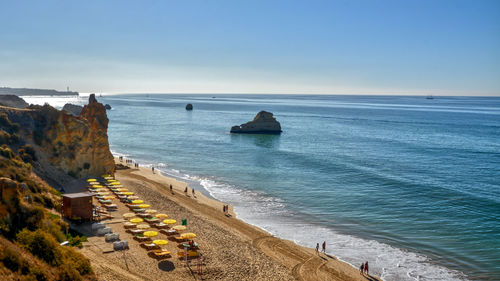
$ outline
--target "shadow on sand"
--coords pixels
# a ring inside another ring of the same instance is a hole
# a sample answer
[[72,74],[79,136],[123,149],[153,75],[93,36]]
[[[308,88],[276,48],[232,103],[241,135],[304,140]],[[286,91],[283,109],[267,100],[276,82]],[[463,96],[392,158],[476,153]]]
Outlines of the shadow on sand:
[[171,261],[165,260],[158,263],[158,267],[160,270],[169,272],[174,270],[175,268],[174,264]]

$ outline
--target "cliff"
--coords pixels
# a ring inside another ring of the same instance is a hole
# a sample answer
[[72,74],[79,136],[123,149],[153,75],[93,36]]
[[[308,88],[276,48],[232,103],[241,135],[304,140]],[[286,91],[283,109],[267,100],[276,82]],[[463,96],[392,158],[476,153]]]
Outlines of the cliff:
[[279,134],[282,132],[281,127],[279,122],[274,118],[272,113],[264,111],[260,111],[254,118],[252,121],[246,123],[239,126],[233,126],[230,132],[233,133],[259,134]]
[[83,108],[82,106],[78,105],[70,104],[68,103],[63,106],[62,110],[67,112],[75,116],[80,116],[81,112]]
[[6,136],[4,137],[16,149],[26,145],[31,146],[36,159],[31,162],[35,172],[55,186],[63,186],[71,182],[72,178],[96,177],[106,173],[114,173],[114,162],[109,147],[107,132],[108,120],[104,106],[95,100],[95,95],[90,95],[89,104],[82,109],[80,116],[74,116],[64,111],[60,111],[48,105],[40,106],[34,105],[24,109],[18,109],[7,107],[0,107],[0,115],[10,123],[15,124],[18,128],[9,132],[3,130],[5,134],[16,135],[13,141]]
[[21,108],[25,108],[29,106],[29,104],[22,99],[15,95],[0,95],[0,105],[2,105],[10,107]]

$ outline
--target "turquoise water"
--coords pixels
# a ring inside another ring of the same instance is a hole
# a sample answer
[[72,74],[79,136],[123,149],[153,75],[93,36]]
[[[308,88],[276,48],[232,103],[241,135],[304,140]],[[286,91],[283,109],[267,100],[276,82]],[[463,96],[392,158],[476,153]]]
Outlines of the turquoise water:
[[[356,266],[367,259],[374,273],[381,275],[386,280],[444,280],[473,279],[500,280],[500,98],[440,97],[431,100],[419,97],[368,96],[222,95],[122,95],[100,97],[101,102],[111,104],[109,134],[111,149],[116,153],[133,158],[146,165],[151,164],[166,173],[189,181],[190,185],[209,195],[234,205],[239,217],[276,235],[313,247],[318,242],[326,241],[328,252]],[[232,135],[228,133],[231,126],[250,121],[259,110],[272,111],[285,132],[280,136],[252,135]],[[183,108],[188,101],[195,106],[191,113]]]

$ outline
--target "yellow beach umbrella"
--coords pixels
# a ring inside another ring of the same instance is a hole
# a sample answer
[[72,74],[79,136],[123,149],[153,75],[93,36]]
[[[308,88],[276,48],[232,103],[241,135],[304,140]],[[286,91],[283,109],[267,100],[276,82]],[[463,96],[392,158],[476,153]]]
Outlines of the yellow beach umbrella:
[[125,188],[118,188],[117,190],[121,192],[126,192],[129,190]]
[[108,179],[108,182],[116,182],[116,180],[114,179]]
[[111,176],[108,174],[103,174],[101,177],[106,178]]
[[168,244],[168,241],[167,240],[159,239],[158,240],[154,240],[153,242],[154,244],[159,246]]
[[146,204],[142,204],[138,205],[138,207],[143,209],[148,208],[150,208],[150,205]]
[[113,181],[115,182],[111,182],[111,185],[121,185],[121,183],[117,181]]
[[158,232],[156,231],[147,231],[143,233],[144,236],[149,237],[154,237],[158,235]]
[[139,223],[145,221],[141,218],[134,218],[130,220],[130,222],[135,223]]
[[186,230],[186,226],[181,225],[177,225],[171,228],[177,231],[182,231]]
[[89,182],[89,184],[95,186],[101,184],[98,182]]
[[158,213],[156,212],[158,211],[153,209],[149,209],[145,211],[145,213],[152,214]]
[[141,229],[148,229],[151,227],[147,224],[140,224],[139,226],[138,224],[136,228]]
[[168,218],[168,215],[166,214],[160,213],[162,214],[158,214],[154,216],[158,218],[160,219],[164,219]]
[[128,196],[128,199],[135,200],[140,198],[137,196]]
[[108,200],[115,199],[115,197],[113,196],[107,195],[109,196],[105,196],[104,199]]
[[141,204],[145,202],[142,200],[134,200],[133,199],[132,204]]
[[166,219],[162,221],[164,222],[162,223],[169,224],[175,224],[177,221],[174,219]]
[[87,182],[95,182],[98,180],[96,179],[88,179]]
[[123,192],[123,195],[132,195],[135,193],[133,192]]
[[94,188],[104,188],[104,186],[97,184],[98,185],[93,185]]
[[196,238],[196,234],[194,233],[184,233],[180,235],[182,236],[181,237],[184,239],[191,239]]
[[124,216],[122,217],[126,218],[130,218],[135,217],[135,213],[126,213],[122,215]]

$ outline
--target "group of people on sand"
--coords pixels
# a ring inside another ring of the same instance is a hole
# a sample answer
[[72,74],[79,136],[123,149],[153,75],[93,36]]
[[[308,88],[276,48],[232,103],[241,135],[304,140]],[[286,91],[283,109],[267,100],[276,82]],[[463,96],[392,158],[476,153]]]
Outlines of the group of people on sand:
[[229,205],[223,205],[223,211],[226,215],[228,213],[229,209]]
[[[186,186],[184,192],[187,197],[188,195],[188,186]],[[197,197],[195,195],[195,191],[196,190],[192,189],[192,196],[195,197]]]
[[368,276],[369,272],[369,268],[368,261],[365,261],[367,262],[361,264],[360,269],[360,273],[362,274],[366,273]]
[[[326,253],[326,242],[325,240],[322,244],[322,251],[325,255]],[[319,243],[317,243],[316,248],[316,252],[319,256]]]

